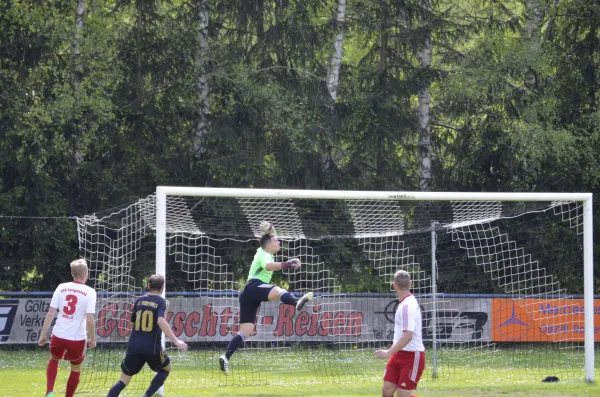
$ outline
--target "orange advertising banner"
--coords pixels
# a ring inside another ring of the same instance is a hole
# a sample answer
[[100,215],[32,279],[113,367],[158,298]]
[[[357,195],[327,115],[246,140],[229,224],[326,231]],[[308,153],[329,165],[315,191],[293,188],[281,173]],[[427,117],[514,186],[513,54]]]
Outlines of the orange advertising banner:
[[[554,342],[565,341],[584,342],[584,299],[492,299],[492,340],[498,342]],[[594,341],[600,341],[600,299],[595,299],[594,304]]]

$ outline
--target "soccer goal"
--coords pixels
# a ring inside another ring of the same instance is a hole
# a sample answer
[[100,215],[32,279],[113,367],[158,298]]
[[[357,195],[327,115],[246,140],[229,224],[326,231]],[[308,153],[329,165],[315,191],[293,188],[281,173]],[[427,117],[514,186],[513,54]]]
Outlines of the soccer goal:
[[[79,246],[91,265],[91,279],[98,291],[98,348],[90,353],[92,371],[84,372],[83,390],[103,389],[113,384],[130,330],[129,318],[132,302],[143,292],[146,279],[153,273],[165,274],[169,321],[176,335],[191,346],[190,352],[182,355],[165,343],[180,378],[166,388],[191,388],[219,384],[266,385],[292,369],[298,378],[317,382],[372,381],[374,368],[381,376],[385,363],[374,359],[373,349],[391,344],[396,300],[390,283],[396,270],[406,269],[413,279],[413,292],[422,308],[427,361],[424,379],[462,378],[471,368],[499,368],[505,377],[554,376],[562,378],[594,380],[594,342],[600,339],[594,322],[592,227],[592,194],[581,193],[464,193],[331,191],[158,187],[155,194],[113,211],[78,218]],[[299,258],[303,266],[297,270],[286,270],[274,276],[273,283],[299,295],[313,290],[316,298],[301,312],[278,301],[263,304],[258,312],[255,333],[231,360],[229,378],[220,373],[217,359],[238,329],[238,294],[248,277],[248,270],[260,238],[259,223],[265,219],[275,225],[282,246],[275,259]],[[150,375],[136,378],[133,384],[145,389]]]

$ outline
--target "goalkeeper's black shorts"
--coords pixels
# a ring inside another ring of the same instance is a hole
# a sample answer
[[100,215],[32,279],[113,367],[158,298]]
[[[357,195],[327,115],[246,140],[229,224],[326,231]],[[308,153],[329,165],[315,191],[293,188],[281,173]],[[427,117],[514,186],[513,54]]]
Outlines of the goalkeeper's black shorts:
[[240,324],[247,323],[255,323],[257,315],[261,302],[267,302],[269,294],[274,285],[265,283],[258,279],[250,279],[246,284],[239,297],[240,309],[240,318],[239,320]]

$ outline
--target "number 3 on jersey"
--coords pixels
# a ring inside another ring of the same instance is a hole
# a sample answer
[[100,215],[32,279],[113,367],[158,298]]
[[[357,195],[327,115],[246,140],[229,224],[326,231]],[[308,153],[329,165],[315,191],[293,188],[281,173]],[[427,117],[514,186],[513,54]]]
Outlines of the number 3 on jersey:
[[76,295],[67,295],[65,299],[66,299],[67,303],[63,308],[63,313],[67,315],[72,315],[75,313],[76,309],[76,305],[78,301],[78,299]]
[[153,327],[154,319],[153,317],[154,315],[153,311],[149,310],[139,310],[136,312],[135,325],[135,330],[140,332],[140,327],[143,332],[151,332]]

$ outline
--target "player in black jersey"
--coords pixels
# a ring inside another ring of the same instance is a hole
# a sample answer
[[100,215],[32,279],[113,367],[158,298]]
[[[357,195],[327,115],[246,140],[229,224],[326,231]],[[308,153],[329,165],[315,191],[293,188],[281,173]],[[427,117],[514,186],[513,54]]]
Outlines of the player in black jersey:
[[187,344],[179,340],[174,334],[165,318],[166,306],[166,300],[161,296],[165,281],[162,275],[155,274],[148,280],[148,287],[150,291],[135,302],[130,321],[132,326],[132,330],[127,349],[126,355],[121,364],[122,373],[120,379],[109,391],[107,397],[117,397],[130,381],[132,377],[140,371],[146,363],[156,374],[150,384],[144,396],[149,397],[155,394],[164,383],[171,369],[170,358],[164,350],[161,343],[162,331],[166,334],[181,351],[187,351]]

